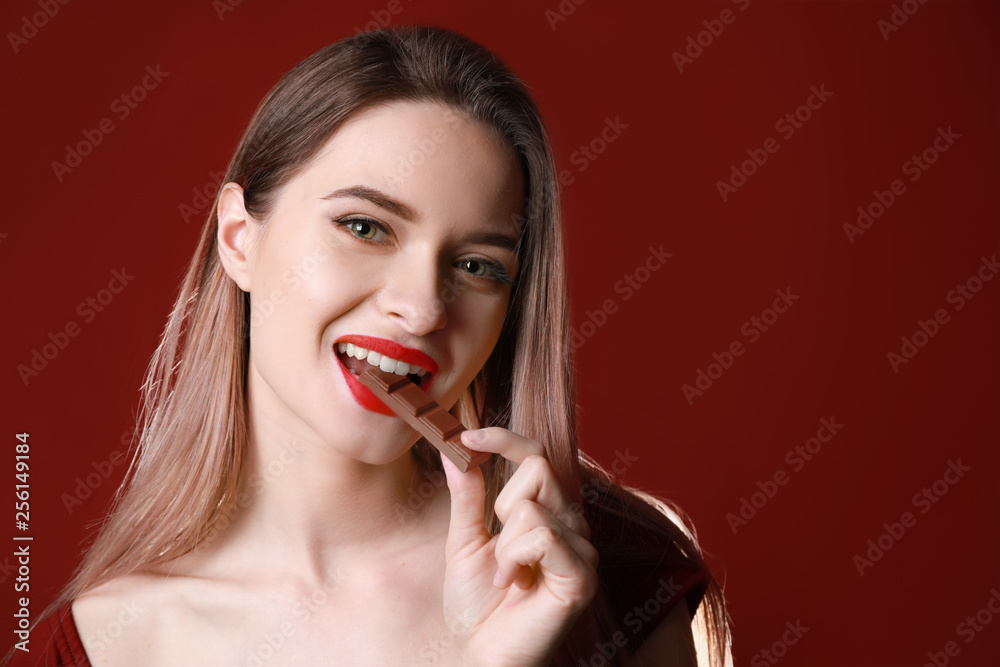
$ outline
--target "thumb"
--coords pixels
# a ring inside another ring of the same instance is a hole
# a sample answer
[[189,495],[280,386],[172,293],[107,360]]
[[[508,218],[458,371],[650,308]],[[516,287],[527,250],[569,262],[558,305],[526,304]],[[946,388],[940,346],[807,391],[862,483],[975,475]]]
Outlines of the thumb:
[[485,484],[482,472],[479,466],[474,466],[464,474],[442,453],[441,458],[451,497],[450,521],[446,547],[448,554],[453,555],[468,547],[476,548],[489,541],[490,535],[486,529],[484,516],[485,500]]

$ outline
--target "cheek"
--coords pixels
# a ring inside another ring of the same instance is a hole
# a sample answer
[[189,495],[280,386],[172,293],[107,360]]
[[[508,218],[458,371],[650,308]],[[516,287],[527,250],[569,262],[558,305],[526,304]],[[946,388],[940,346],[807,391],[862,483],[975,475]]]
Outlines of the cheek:
[[476,295],[467,299],[459,299],[456,308],[451,309],[455,318],[449,317],[449,325],[454,327],[463,334],[465,353],[470,359],[480,366],[485,362],[499,337],[507,310],[508,297],[506,293],[496,295]]
[[298,300],[319,318],[329,320],[352,308],[379,289],[385,274],[384,267],[370,257],[336,244],[318,248],[300,262],[301,295]]
[[337,261],[329,248],[318,244],[301,243],[297,245],[290,243],[276,247],[271,253],[260,257],[255,268],[255,278],[251,300],[251,332],[262,344],[273,340],[279,343],[293,332],[301,336],[302,326],[312,316],[312,310],[328,303],[338,284],[345,283],[336,276]]
[[310,304],[318,311],[327,308],[337,301],[350,300],[352,295],[361,294],[373,285],[373,281],[378,275],[372,262],[366,262],[364,256],[356,252],[351,252],[335,244],[322,244],[316,243],[301,249],[292,257],[287,258],[279,263],[279,269],[271,273],[270,280],[286,298],[289,303]]

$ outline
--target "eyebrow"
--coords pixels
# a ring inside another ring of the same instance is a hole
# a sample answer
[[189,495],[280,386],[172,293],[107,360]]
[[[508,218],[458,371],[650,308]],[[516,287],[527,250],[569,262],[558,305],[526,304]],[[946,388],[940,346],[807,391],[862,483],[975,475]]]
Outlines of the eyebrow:
[[479,245],[489,245],[504,248],[516,254],[519,239],[510,235],[499,233],[485,233],[473,234],[465,238],[466,242]]
[[381,191],[361,185],[356,185],[345,188],[339,189],[321,198],[327,200],[335,198],[350,197],[367,200],[399,217],[412,222],[416,217],[412,209],[400,202],[391,198]]
[[[355,185],[345,188],[339,189],[323,197],[323,200],[351,197],[366,200],[411,223],[416,217],[414,211],[406,205],[376,189],[361,185]],[[507,234],[490,232],[474,233],[464,239],[469,243],[500,247],[516,253],[520,238]]]

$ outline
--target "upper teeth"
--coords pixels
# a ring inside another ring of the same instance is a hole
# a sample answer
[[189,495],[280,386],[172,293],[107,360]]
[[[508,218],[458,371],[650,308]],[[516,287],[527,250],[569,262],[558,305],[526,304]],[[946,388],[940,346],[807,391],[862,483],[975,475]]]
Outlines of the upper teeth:
[[364,359],[373,366],[378,366],[381,370],[404,376],[413,373],[423,377],[427,371],[419,366],[387,357],[376,352],[357,346],[352,343],[338,342],[337,347],[338,351],[359,359]]

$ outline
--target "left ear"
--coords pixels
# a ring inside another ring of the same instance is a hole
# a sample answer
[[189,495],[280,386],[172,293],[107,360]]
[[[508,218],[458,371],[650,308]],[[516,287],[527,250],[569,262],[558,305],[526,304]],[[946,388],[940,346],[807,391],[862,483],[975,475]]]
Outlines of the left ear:
[[252,265],[249,239],[253,222],[245,208],[242,187],[231,181],[224,186],[220,195],[217,208],[218,225],[217,238],[219,256],[225,270],[244,292],[250,292],[252,283]]

